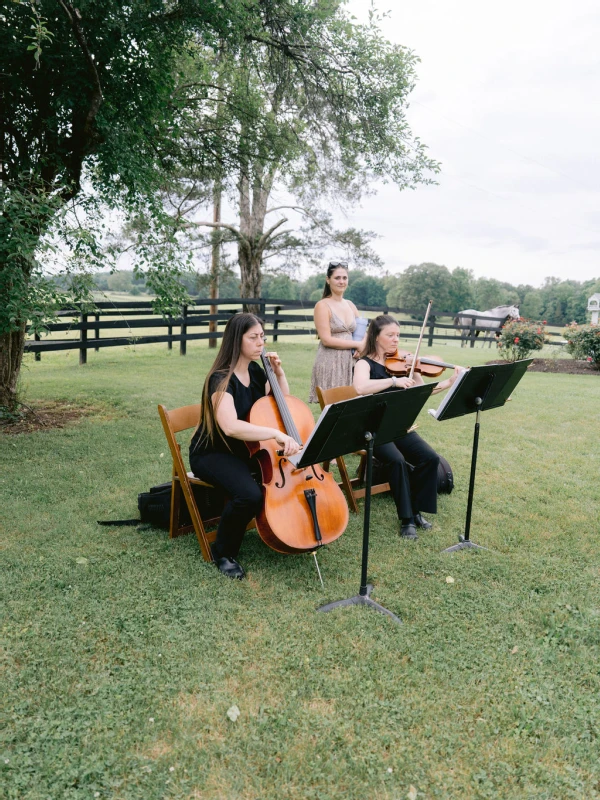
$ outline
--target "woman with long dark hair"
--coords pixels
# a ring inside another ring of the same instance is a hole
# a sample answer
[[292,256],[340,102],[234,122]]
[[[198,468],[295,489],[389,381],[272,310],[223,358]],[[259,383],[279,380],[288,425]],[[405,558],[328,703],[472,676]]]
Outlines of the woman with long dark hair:
[[343,296],[348,286],[348,262],[335,261],[329,262],[322,299],[317,302],[314,309],[314,319],[319,341],[319,345],[312,372],[309,402],[318,402],[316,386],[327,389],[350,384],[352,380],[353,362],[352,349],[360,349],[364,342],[353,341],[352,335],[356,328],[356,320],[359,315],[355,305]]
[[[283,431],[247,423],[245,419],[256,400],[271,392],[263,370],[256,362],[264,348],[264,330],[261,320],[253,314],[235,314],[226,325],[219,354],[206,377],[202,395],[201,418],[190,445],[190,466],[195,476],[224,490],[229,498],[221,517],[215,541],[211,547],[217,567],[225,576],[242,579],[246,573],[236,560],[247,525],[260,509],[263,500],[262,491],[251,474],[249,452],[245,443],[275,439],[286,457],[297,453],[300,445]],[[289,395],[289,387],[279,358],[275,352],[267,353],[283,393]]]
[[[374,447],[374,457],[389,468],[389,481],[401,526],[401,537],[408,539],[417,539],[416,528],[429,529],[433,526],[423,517],[421,512],[437,513],[437,479],[439,456],[416,432],[412,431],[396,441]],[[399,336],[399,324],[391,315],[381,315],[371,320],[366,336],[366,342],[354,370],[353,384],[358,394],[363,395],[399,389],[405,389],[425,383],[420,374],[415,372],[414,378],[389,376],[384,367],[385,356],[397,351]],[[457,367],[451,377],[438,383],[432,393],[437,393],[448,389],[457,378],[461,370]]]

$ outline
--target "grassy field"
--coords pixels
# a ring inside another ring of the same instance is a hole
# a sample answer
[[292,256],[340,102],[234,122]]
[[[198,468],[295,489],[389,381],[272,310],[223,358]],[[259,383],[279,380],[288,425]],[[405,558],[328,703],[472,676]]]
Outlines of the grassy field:
[[[442,498],[433,530],[413,542],[400,541],[392,500],[382,495],[374,499],[369,577],[376,585],[374,597],[404,619],[402,627],[363,607],[316,615],[316,605],[356,593],[360,575],[361,517],[353,517],[346,533],[319,556],[326,587],[321,590],[310,556],[282,556],[265,548],[254,531],[247,534],[240,558],[248,573],[247,582],[230,582],[202,560],[194,536],[169,541],[165,531],[98,527],[95,520],[136,516],[136,493],[169,478],[171,465],[156,411],[158,401],[172,407],[197,401],[212,352],[196,343],[184,358],[160,345],[98,352],[79,368],[76,353],[46,353],[40,363],[27,356],[23,382],[28,402],[64,399],[89,407],[90,415],[66,428],[0,438],[3,648],[2,702],[6,723],[0,746],[0,779],[9,800],[115,799],[290,800],[450,798],[600,798],[600,595],[599,381],[598,377],[528,373],[507,407],[483,414],[472,538],[491,550],[442,556],[441,549],[455,542],[464,522],[474,418],[439,423],[423,413],[419,430],[454,466],[456,491]],[[278,344],[294,393],[306,399],[315,346],[283,340]],[[490,360],[489,349],[461,350],[448,345],[443,353],[466,365]],[[235,722],[226,713],[235,704],[241,713]]]

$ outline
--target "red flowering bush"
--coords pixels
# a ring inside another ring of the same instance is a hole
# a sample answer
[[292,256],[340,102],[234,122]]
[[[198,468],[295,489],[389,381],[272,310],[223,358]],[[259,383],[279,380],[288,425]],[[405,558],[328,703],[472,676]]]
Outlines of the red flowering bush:
[[596,367],[600,369],[600,324],[592,325],[577,325],[577,323],[572,323],[563,330],[563,336],[567,341],[566,350],[576,359],[582,359],[592,362]]
[[499,341],[499,347],[504,358],[510,361],[516,361],[527,357],[532,351],[542,349],[546,340],[543,323],[536,323],[529,320],[520,319],[518,320],[511,320],[503,326]]

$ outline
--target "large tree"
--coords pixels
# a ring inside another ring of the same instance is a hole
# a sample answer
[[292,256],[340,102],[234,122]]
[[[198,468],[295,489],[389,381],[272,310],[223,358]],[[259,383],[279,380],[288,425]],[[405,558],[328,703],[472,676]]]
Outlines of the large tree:
[[288,23],[303,41],[304,58],[290,63],[278,53],[252,42],[232,52],[224,43],[209,68],[205,58],[187,60],[180,95],[186,140],[193,144],[197,131],[206,129],[208,116],[215,130],[225,126],[236,135],[236,166],[214,178],[214,184],[229,195],[237,211],[237,218],[220,219],[197,216],[207,175],[192,158],[182,163],[178,177],[166,188],[167,205],[174,209],[175,224],[186,231],[194,246],[209,246],[215,241],[202,233],[203,229],[219,230],[223,240],[237,245],[242,295],[259,296],[264,262],[274,260],[281,266],[314,262],[331,245],[358,265],[381,265],[369,244],[372,234],[354,229],[339,230],[334,224],[334,208],[356,203],[375,179],[394,181],[400,189],[429,181],[438,166],[427,157],[423,145],[412,135],[405,117],[406,100],[414,84],[416,56],[405,48],[388,43],[374,23],[364,27],[353,23],[338,0],[321,0],[309,4],[297,3]]
[[[44,243],[50,240],[68,207],[90,205],[93,200],[151,208],[155,222],[165,210],[152,200],[165,175],[177,169],[183,149],[191,150],[180,129],[187,97],[178,92],[178,70],[182,60],[225,48],[231,53],[260,52],[265,76],[280,72],[288,65],[297,65],[300,74],[318,71],[316,48],[305,43],[306,20],[317,17],[330,0],[315,3],[292,0],[162,0],[80,0],[76,7],[65,0],[16,0],[3,4],[0,14],[0,86],[2,110],[0,136],[0,406],[14,408],[27,319],[41,321],[47,304],[56,298],[50,284],[42,279],[39,261]],[[240,164],[237,131],[207,119],[194,130],[193,153],[207,175],[227,170],[228,163]],[[153,265],[152,288],[160,294],[174,296],[179,285],[172,271],[175,233],[165,241]],[[98,263],[98,242],[75,218],[70,234],[74,252],[88,263]],[[153,231],[150,225],[145,237],[152,244]],[[311,83],[317,92],[320,77]]]

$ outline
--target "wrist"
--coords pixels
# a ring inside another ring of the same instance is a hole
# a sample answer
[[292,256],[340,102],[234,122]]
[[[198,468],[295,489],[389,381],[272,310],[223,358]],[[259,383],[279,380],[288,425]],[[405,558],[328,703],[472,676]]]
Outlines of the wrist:
[[398,387],[397,386],[397,380],[396,376],[391,376],[391,380],[392,382],[391,386],[394,388]]

